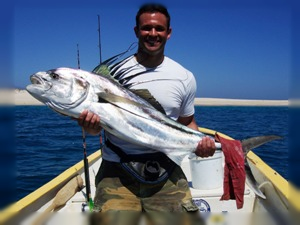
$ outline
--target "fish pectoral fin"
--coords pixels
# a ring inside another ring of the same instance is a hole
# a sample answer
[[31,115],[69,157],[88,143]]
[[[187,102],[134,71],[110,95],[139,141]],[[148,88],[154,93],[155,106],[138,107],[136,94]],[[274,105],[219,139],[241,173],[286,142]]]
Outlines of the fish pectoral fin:
[[118,105],[118,103],[125,103],[131,105],[133,105],[139,107],[147,107],[147,106],[123,97],[121,96],[116,95],[111,93],[106,93],[100,92],[102,93],[97,93],[99,100],[98,98],[98,102],[108,102],[114,105]]
[[153,110],[153,108],[148,106],[131,100],[111,93],[106,93],[100,92],[102,93],[97,93],[99,100],[98,98],[98,102],[102,102],[100,103],[106,102],[111,104],[119,108],[136,115],[143,118],[149,119],[150,118],[146,115],[148,114],[140,114],[138,109],[144,108],[144,111]]

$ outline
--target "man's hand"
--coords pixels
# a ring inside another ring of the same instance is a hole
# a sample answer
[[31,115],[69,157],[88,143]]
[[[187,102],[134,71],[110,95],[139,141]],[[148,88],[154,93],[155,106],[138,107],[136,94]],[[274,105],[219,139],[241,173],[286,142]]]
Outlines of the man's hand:
[[207,136],[205,137],[203,137],[201,141],[198,144],[197,148],[195,152],[196,155],[202,157],[206,157],[213,156],[215,152],[216,148],[215,143],[213,139]]
[[91,112],[87,110],[84,110],[80,115],[78,119],[76,119],[78,123],[79,126],[83,127],[85,131],[92,135],[96,135],[99,134],[102,128],[100,126],[100,118],[98,115]]

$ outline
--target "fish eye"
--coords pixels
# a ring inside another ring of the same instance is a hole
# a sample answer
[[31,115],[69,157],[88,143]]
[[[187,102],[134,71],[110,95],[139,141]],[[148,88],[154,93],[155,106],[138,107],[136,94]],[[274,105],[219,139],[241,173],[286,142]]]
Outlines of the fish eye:
[[57,74],[52,72],[52,73],[49,74],[52,79],[59,79],[59,75]]

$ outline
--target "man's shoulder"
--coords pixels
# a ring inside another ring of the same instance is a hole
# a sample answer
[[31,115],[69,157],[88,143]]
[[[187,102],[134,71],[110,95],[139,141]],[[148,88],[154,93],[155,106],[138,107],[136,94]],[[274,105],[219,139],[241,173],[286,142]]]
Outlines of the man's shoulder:
[[175,65],[181,67],[185,69],[182,65],[173,59],[167,56],[165,56],[165,62],[166,64],[170,64]]
[[176,61],[167,56],[165,56],[165,64],[177,70],[182,70],[187,72],[191,74],[192,74],[192,72]]

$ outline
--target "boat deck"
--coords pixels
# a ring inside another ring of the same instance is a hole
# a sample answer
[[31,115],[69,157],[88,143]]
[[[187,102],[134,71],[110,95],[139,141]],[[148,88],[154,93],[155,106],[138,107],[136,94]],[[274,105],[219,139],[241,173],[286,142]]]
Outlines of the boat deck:
[[[191,176],[191,172],[189,164],[189,159],[185,158],[182,163],[182,167],[186,175],[190,185],[192,195],[195,202],[199,208],[201,213],[211,212],[211,213],[219,215],[229,212],[244,212],[249,213],[253,212],[254,204],[256,197],[254,192],[246,185],[244,197],[244,208],[237,210],[235,200],[219,201],[223,193],[223,187],[221,186],[217,188],[211,189],[194,189]],[[58,221],[62,221],[64,216],[65,218],[70,224],[73,219],[72,224],[83,224],[86,218],[84,215],[89,215],[89,209],[86,203],[86,189],[84,188],[79,192],[78,192],[68,201],[64,207],[59,210],[56,214],[52,216],[49,224],[56,224]],[[101,158],[92,163],[89,168],[91,188],[92,197],[94,198],[96,188],[94,180],[95,177],[101,162]],[[37,210],[37,214],[42,214],[51,204],[54,198],[53,198]],[[31,224],[35,219],[36,215],[34,215],[22,222],[22,224]],[[84,175],[82,172],[81,176],[84,181]],[[249,224],[245,221],[244,225]]]

